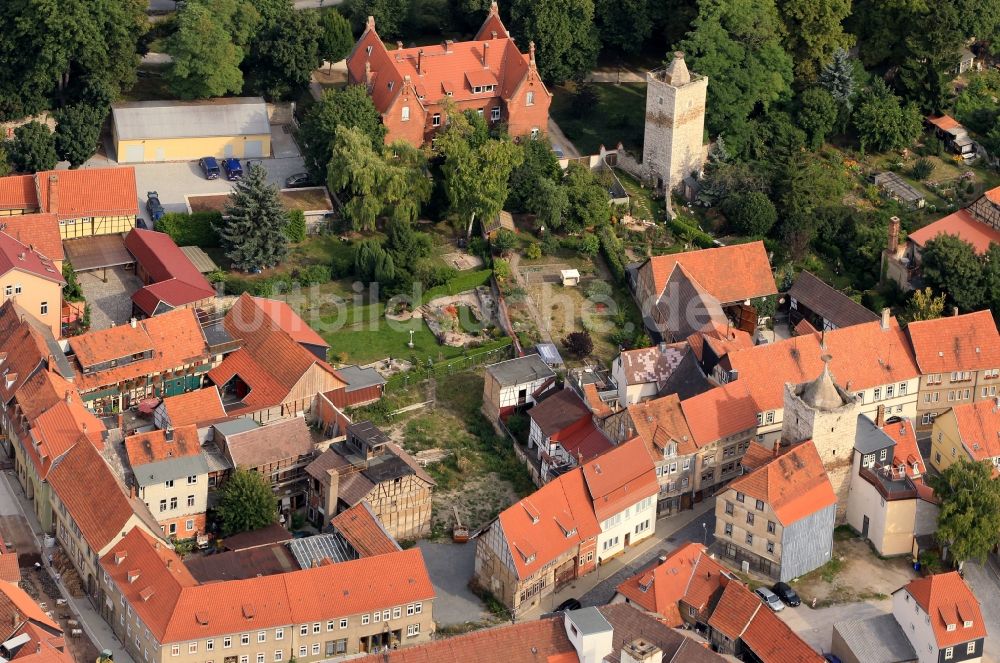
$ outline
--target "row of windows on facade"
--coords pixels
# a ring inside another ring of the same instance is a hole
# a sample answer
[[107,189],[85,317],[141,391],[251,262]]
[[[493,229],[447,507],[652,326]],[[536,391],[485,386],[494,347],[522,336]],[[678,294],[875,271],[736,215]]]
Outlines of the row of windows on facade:
[[[325,655],[329,656],[345,654],[347,650],[347,638],[326,641]],[[298,658],[304,658],[310,655],[316,656],[322,653],[321,643],[312,643],[311,647],[304,645],[298,646]],[[414,637],[420,634],[421,628],[419,623],[406,625],[406,637]],[[275,649],[272,660],[277,663],[284,660],[284,649]],[[256,663],[265,663],[266,659],[265,653],[259,651],[256,655]],[[173,645],[171,649],[171,655],[177,657],[180,653],[180,645]],[[249,663],[249,655],[240,655],[239,663]],[[192,643],[189,647],[189,654],[197,653],[196,643]],[[136,635],[136,645],[140,644],[139,639]],[[213,663],[211,660],[206,663]]]
[[[973,392],[971,388],[964,388],[966,389],[949,390],[947,398],[948,402],[966,400],[970,400]],[[997,385],[985,386],[981,388],[981,398],[987,398],[997,396]],[[924,403],[935,403],[940,401],[940,392],[934,392],[925,394]]]
[[[960,382],[972,380],[973,372],[969,371],[955,371],[950,373],[949,382]],[[926,383],[929,385],[943,383],[943,374],[938,373],[936,374],[930,374],[926,376]],[[1000,377],[1000,369],[995,368],[984,370],[984,379],[994,379]]]
[[[773,521],[767,521],[767,531],[770,535],[776,532],[776,523]],[[730,502],[727,501],[725,505],[725,513],[728,515],[734,515],[734,505]],[[747,524],[753,526],[755,523],[755,514],[749,511],[746,515],[746,520]],[[757,504],[760,505],[764,504],[758,499]],[[757,508],[762,510],[762,505]]]
[[[171,497],[169,500],[169,509],[173,510],[178,508],[178,497]],[[161,499],[159,503],[159,511],[164,512],[168,510],[168,503],[167,499]],[[195,495],[188,495],[186,501],[188,507],[195,507]]]
[[[605,552],[618,546],[620,542],[620,536],[615,536],[604,541],[602,545],[602,552]],[[633,533],[637,535],[649,529],[651,520],[647,519],[635,525]],[[583,561],[581,558],[581,565],[583,565]],[[592,559],[592,552],[590,555]]]
[[[620,512],[609,518],[602,523],[602,530],[605,531],[619,524],[623,518],[628,519],[631,515],[631,511],[632,507],[628,507],[624,512]],[[653,503],[653,496],[644,499],[635,505],[636,514],[651,507]]]
[[[10,297],[13,295],[18,295],[22,293],[22,284],[17,284],[13,285],[5,285],[5,296]],[[48,301],[44,301],[40,303],[40,315],[48,315]]]
[[[733,525],[730,523],[725,523],[724,532],[726,536],[732,537],[733,533]],[[774,542],[767,540],[766,547],[767,553],[772,554],[774,553],[775,547]],[[753,543],[754,537],[752,533],[746,533],[745,538],[746,545],[752,545]],[[771,523],[769,523],[769,532],[770,528]]]
[[[500,120],[501,112],[500,107],[493,107],[491,110],[490,117],[491,121],[495,122]],[[401,121],[410,121],[410,106],[403,106],[401,109]],[[432,115],[432,126],[437,127],[441,125],[441,113],[436,113]],[[484,109],[477,109],[478,115],[483,116],[484,114]]]

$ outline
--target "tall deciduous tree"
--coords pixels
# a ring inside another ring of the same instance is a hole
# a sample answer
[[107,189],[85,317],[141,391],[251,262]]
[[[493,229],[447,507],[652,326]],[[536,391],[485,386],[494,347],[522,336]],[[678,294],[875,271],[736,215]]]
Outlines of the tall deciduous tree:
[[108,103],[135,82],[139,58],[137,48],[139,40],[148,28],[145,0],[7,0],[0,15],[0,116],[17,117],[74,102]]
[[603,46],[608,46],[628,55],[633,55],[641,51],[652,33],[653,24],[651,4],[649,0],[595,0],[595,16]]
[[445,158],[441,169],[444,176],[444,184],[452,210],[456,213],[463,224],[468,222],[468,235],[476,218],[485,223],[502,210],[508,195],[508,183],[512,170],[524,160],[522,150],[508,138],[496,139],[484,138],[477,128],[482,126],[482,120],[470,111],[469,114],[449,114],[449,124],[446,130],[439,134],[436,141],[437,153]]
[[686,53],[691,70],[709,76],[708,107],[712,109],[705,119],[711,133],[725,133],[727,137],[739,135],[752,113],[788,96],[792,79],[792,60],[782,44],[783,27],[773,0],[698,0],[699,12],[691,31],[678,47]]
[[331,89],[325,90],[321,99],[310,107],[302,123],[299,136],[302,142],[306,166],[313,177],[320,181],[327,180],[327,167],[333,154],[333,145],[338,127],[343,126],[357,128],[370,138],[373,146],[380,149],[386,134],[386,129],[371,99],[363,85],[353,85],[340,90]]
[[524,161],[512,171],[509,186],[510,190],[507,207],[513,211],[539,213],[548,201],[546,195],[541,193],[542,180],[546,180],[550,183],[558,182],[562,177],[562,172],[557,159],[547,140],[538,139],[523,142]]
[[244,176],[233,189],[226,207],[226,213],[218,228],[221,246],[235,268],[246,271],[272,267],[280,263],[287,255],[288,239],[284,231],[288,219],[280,200],[277,187],[267,182],[265,168],[259,163],[251,163],[246,170]]
[[873,149],[877,151],[900,149],[909,145],[919,136],[922,129],[922,117],[918,109],[914,104],[902,105],[899,98],[890,91],[882,79],[876,77],[870,86],[859,95],[858,103],[852,120],[857,130],[862,150]]
[[569,165],[562,185],[567,194],[567,208],[564,225],[568,230],[577,231],[596,227],[610,220],[611,214],[610,202],[607,189],[597,179],[589,168],[574,162]]
[[9,159],[15,170],[25,173],[33,173],[53,169],[58,160],[53,133],[49,127],[36,121],[32,121],[16,128],[14,132],[14,139],[8,143]]
[[346,57],[350,52],[354,44],[354,40],[350,23],[345,17],[336,10],[331,9],[322,13],[320,19],[321,34],[319,42],[319,50],[320,56],[332,65]]
[[313,71],[323,63],[319,51],[319,42],[321,31],[316,11],[294,11],[289,3],[284,11],[278,10],[272,20],[265,15],[260,34],[253,41],[243,64],[244,76],[251,90],[273,100],[290,98],[307,88]]
[[808,246],[816,236],[822,212],[826,208],[839,205],[846,186],[842,173],[826,161],[814,157],[808,159],[803,163],[790,162],[782,176],[781,207],[782,213],[781,234],[796,259],[803,257]]
[[55,133],[55,148],[59,158],[70,162],[72,167],[78,167],[94,154],[98,146],[102,125],[108,111],[107,107],[82,103],[64,107],[56,112],[57,125]]
[[921,264],[925,282],[936,291],[945,293],[954,305],[965,311],[973,311],[979,309],[984,299],[984,289],[982,268],[981,263],[972,245],[954,235],[942,234],[928,241],[921,253]]
[[929,287],[914,290],[906,306],[903,317],[907,322],[931,320],[941,317],[943,313],[946,299],[945,295],[935,295],[933,289]]
[[959,52],[964,36],[958,12],[952,1],[929,2],[927,11],[919,15],[916,27],[905,40],[907,54],[899,73],[900,84],[906,98],[917,103],[925,112],[939,114],[943,111],[950,98],[953,70],[959,60]]
[[581,79],[595,67],[600,45],[600,39],[594,23],[594,0],[513,0],[511,6],[512,32],[517,35],[520,45],[532,41],[536,44],[538,69],[544,80],[558,83],[571,79]]
[[261,474],[242,468],[237,468],[235,472],[227,479],[222,488],[220,502],[217,508],[217,512],[222,524],[222,532],[226,536],[262,528],[276,521],[278,513],[277,500],[271,488]]
[[830,62],[835,52],[850,47],[853,42],[852,36],[844,32],[842,23],[851,12],[851,0],[779,0],[779,9],[785,25],[786,41],[787,50],[793,55],[796,77],[807,83],[814,81],[824,66]]
[[243,75],[240,67],[244,54],[242,49],[233,42],[233,36],[215,11],[201,2],[186,2],[177,13],[177,29],[166,41],[166,51],[173,58],[164,76],[173,93],[183,99],[198,99],[221,96],[231,93],[239,93],[243,87]]
[[401,37],[405,22],[410,13],[411,0],[346,0],[344,8],[356,31],[361,30],[365,23],[368,16],[373,16],[379,36],[385,39]]
[[426,161],[422,152],[402,141],[386,146],[373,146],[371,138],[359,128],[341,126],[336,129],[332,158],[327,167],[329,187],[350,197],[344,206],[344,215],[355,230],[367,232],[374,231],[378,217],[385,215],[411,223],[416,221],[422,206],[429,200],[432,187],[425,170]]
[[837,103],[831,94],[821,87],[811,87],[804,90],[799,97],[798,122],[800,127],[808,133],[810,149],[816,150],[820,148],[827,136],[833,129],[837,122],[839,111]]
[[960,563],[974,559],[983,560],[1000,540],[1000,482],[993,477],[993,464],[986,462],[973,462],[963,459],[950,465],[939,475],[930,475],[928,480],[940,504],[938,519],[937,537],[948,549],[950,556]]

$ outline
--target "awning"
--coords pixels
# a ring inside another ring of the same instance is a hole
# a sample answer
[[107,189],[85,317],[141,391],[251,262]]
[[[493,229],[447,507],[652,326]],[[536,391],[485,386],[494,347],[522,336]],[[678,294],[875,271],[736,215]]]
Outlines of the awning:
[[64,241],[64,248],[67,260],[71,263],[75,272],[81,272],[134,264],[135,260],[126,248],[122,234],[111,234],[73,239]]
[[143,414],[152,414],[153,412],[160,403],[160,398],[147,398],[139,402],[138,411]]

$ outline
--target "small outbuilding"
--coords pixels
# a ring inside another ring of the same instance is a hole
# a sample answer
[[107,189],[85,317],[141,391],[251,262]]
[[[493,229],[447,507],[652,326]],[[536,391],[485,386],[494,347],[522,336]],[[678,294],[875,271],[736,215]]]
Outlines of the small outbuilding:
[[115,104],[112,108],[114,142],[119,163],[138,163],[164,161],[188,161],[207,156],[219,158],[261,158],[271,156],[270,127],[266,103],[259,97],[215,99],[193,102],[169,101],[146,101]]
[[578,269],[565,269],[560,271],[561,280],[563,287],[574,287],[579,284],[580,276]]

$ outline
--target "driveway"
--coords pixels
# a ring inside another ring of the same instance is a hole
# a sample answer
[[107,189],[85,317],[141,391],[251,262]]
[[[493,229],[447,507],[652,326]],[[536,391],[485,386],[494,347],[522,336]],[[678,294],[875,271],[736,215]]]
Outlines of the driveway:
[[440,543],[421,540],[417,544],[422,553],[437,596],[434,602],[434,618],[436,623],[443,626],[480,621],[490,616],[481,601],[468,588],[468,583],[474,574],[475,552],[475,542],[464,544]]
[[891,598],[877,601],[848,603],[839,604],[825,608],[813,609],[804,604],[794,608],[787,607],[777,614],[788,626],[808,644],[818,651],[829,652],[831,648],[833,625],[839,622],[858,619],[864,619],[892,612]]
[[555,121],[550,116],[548,120],[548,137],[553,150],[561,150],[565,158],[577,158],[581,156],[575,145],[572,144]]
[[[146,194],[150,191],[157,191],[164,209],[169,212],[187,212],[185,196],[194,194],[229,193],[234,184],[222,178],[206,181],[196,161],[190,162],[166,162],[135,164],[137,194],[143,219],[149,221],[145,208]],[[271,158],[259,160],[267,171],[269,181],[282,189],[286,177],[304,170],[304,162],[300,156],[284,158]]]

